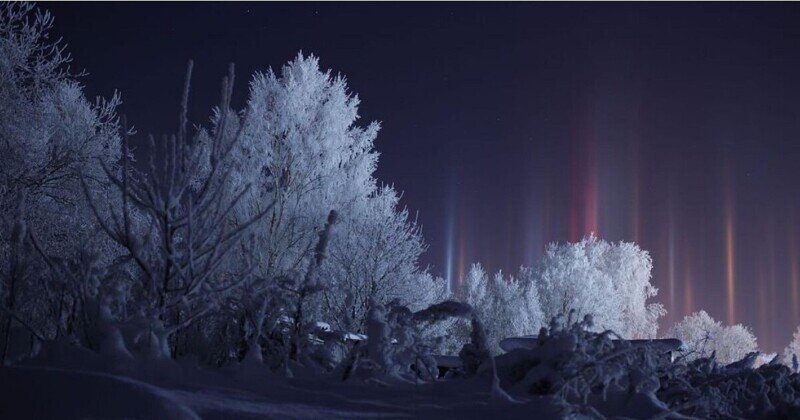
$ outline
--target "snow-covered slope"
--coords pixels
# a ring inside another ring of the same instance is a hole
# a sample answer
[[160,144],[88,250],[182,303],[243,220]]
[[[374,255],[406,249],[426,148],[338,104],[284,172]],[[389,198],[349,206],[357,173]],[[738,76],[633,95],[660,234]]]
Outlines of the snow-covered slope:
[[100,418],[130,418],[153,419],[163,418],[180,419],[196,419],[200,417],[167,392],[154,386],[128,378],[101,373],[76,371],[35,367],[0,367],[0,393],[3,397],[0,406],[0,418],[11,419]]
[[207,383],[212,377],[206,377],[201,383],[159,387],[122,376],[92,372],[36,367],[0,367],[0,393],[3,397],[0,407],[0,418],[27,419],[71,418],[204,419],[292,418],[305,419],[408,418],[465,418],[488,417],[502,412],[504,416],[521,417],[535,413],[545,418],[558,418],[563,410],[550,398],[535,398],[526,403],[513,405],[490,403],[488,382],[484,380],[468,380],[434,384],[404,385],[338,383],[332,380],[296,379],[248,375],[238,372],[233,376],[219,376],[216,384]]

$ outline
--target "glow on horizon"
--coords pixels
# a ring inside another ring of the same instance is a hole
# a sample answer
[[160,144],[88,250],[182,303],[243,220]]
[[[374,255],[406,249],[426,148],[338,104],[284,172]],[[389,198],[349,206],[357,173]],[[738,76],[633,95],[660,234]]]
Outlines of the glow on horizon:
[[800,288],[798,284],[800,281],[800,270],[798,267],[798,263],[795,251],[793,251],[793,255],[791,257],[791,283],[792,305],[793,318],[796,322],[800,316],[800,307],[798,296],[800,293]]
[[772,348],[772,340],[774,336],[774,323],[772,320],[777,319],[777,315],[776,311],[777,307],[777,291],[775,281],[777,274],[775,232],[775,222],[774,217],[770,217],[769,227],[767,231],[769,245],[768,247],[769,253],[768,258],[769,264],[769,268],[768,272],[769,278],[768,290],[769,294],[769,300],[774,303],[765,307],[770,311],[767,315],[770,322],[767,323],[768,328],[766,338],[761,341],[765,343],[766,348]]
[[[448,212],[447,223],[447,233],[445,255],[445,274],[448,291],[451,293],[458,290],[465,275],[466,257],[466,237],[462,223],[456,223],[457,216],[452,209]],[[458,224],[458,231],[455,229]]]
[[726,295],[727,309],[727,321],[729,325],[734,325],[736,318],[736,302],[735,295],[736,291],[735,266],[735,244],[734,209],[733,200],[730,182],[730,178],[726,170],[726,176],[724,190],[724,230],[725,264]]
[[633,143],[631,150],[632,170],[632,200],[631,204],[632,208],[631,226],[633,242],[639,244],[641,241],[640,235],[641,227],[640,200],[641,192],[641,167],[639,145],[639,141]]
[[592,233],[599,234],[599,201],[600,193],[594,139],[585,136],[579,131],[574,136],[571,160],[571,179],[569,217],[569,241],[574,242],[581,240],[584,236]]
[[447,292],[450,295],[454,289],[453,279],[454,265],[454,252],[456,228],[456,214],[455,197],[456,193],[452,175],[448,184],[447,199],[445,207],[446,211],[445,220],[446,232],[445,259],[444,263]]
[[[660,177],[651,175],[648,154],[639,155],[634,147],[627,150],[610,149],[602,134],[593,135],[590,126],[583,125],[564,147],[564,155],[558,163],[557,177],[533,179],[524,185],[526,197],[503,204],[508,206],[525,205],[520,233],[510,229],[496,233],[520,240],[521,252],[515,252],[514,243],[504,241],[489,249],[476,241],[479,233],[486,234],[473,220],[469,201],[454,193],[446,219],[446,238],[445,273],[452,290],[459,289],[472,263],[482,263],[488,270],[515,270],[521,266],[537,266],[548,242],[576,242],[592,232],[609,241],[633,241],[653,256],[652,284],[661,290],[652,302],[663,303],[668,312],[660,321],[661,333],[687,315],[703,309],[724,323],[730,325],[740,323],[753,327],[764,349],[774,352],[780,343],[784,322],[800,323],[800,240],[795,236],[800,227],[785,214],[759,214],[759,219],[751,222],[748,191],[737,184],[737,164],[729,157],[717,155],[720,161],[714,172],[718,176],[705,178],[703,186],[707,194],[704,198],[683,190],[684,184],[698,181],[683,174]],[[627,155],[631,160],[621,164],[613,159]],[[511,261],[522,254],[524,261]],[[770,232],[767,223],[773,224]]]
[[445,256],[446,259],[445,264],[445,271],[446,283],[448,295],[453,291],[453,271],[454,257],[453,253],[454,243],[455,225],[452,214],[448,214],[447,223],[447,232]]
[[457,261],[458,269],[457,286],[460,286],[465,276],[466,255],[466,240],[463,234],[463,229],[462,234],[459,238],[459,242],[458,263]]
[[[675,279],[676,275],[675,270],[675,255],[676,251],[675,246],[675,232],[674,209],[671,198],[670,197],[668,220],[668,260],[667,264],[669,296],[669,310],[674,312],[676,307],[676,299],[675,301],[676,294]],[[674,319],[674,316],[669,317]]]
[[[756,316],[756,320],[758,327],[762,332],[766,333],[769,328],[768,314],[766,308],[768,304],[766,287],[758,287],[757,290],[756,303],[757,307]],[[756,284],[763,285],[765,280],[764,265],[763,261],[759,260],[757,263],[755,278]],[[762,334],[762,339],[760,344],[764,345],[764,338],[767,334]]]
[[586,158],[585,185],[584,198],[585,202],[584,207],[584,234],[592,233],[599,234],[599,198],[600,194],[599,187],[599,175],[597,165],[596,147],[594,139],[588,139],[585,143],[586,151]]
[[633,158],[634,165],[633,168],[633,182],[632,205],[632,215],[631,219],[632,229],[632,237],[634,242],[638,244],[641,240],[640,235],[641,226],[640,205],[641,183],[639,157],[638,153],[636,153]]
[[683,304],[684,304],[683,312],[684,316],[690,315],[694,310],[694,294],[693,287],[692,264],[689,256],[684,263],[684,294],[683,298],[684,300]]
[[798,261],[796,240],[794,236],[795,232],[795,227],[792,222],[788,233],[789,245],[790,278],[792,313],[794,323],[800,321],[800,264]]

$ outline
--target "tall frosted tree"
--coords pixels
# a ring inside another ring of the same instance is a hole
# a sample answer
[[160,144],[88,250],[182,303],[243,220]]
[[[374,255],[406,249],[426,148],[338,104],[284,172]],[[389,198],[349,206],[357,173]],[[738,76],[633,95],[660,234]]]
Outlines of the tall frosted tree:
[[345,78],[320,71],[317,57],[300,55],[283,67],[279,75],[271,71],[256,74],[250,84],[250,96],[242,120],[242,143],[234,171],[240,182],[254,186],[237,209],[240,214],[248,215],[257,213],[265,203],[275,202],[275,206],[261,224],[259,230],[259,264],[264,273],[270,275],[301,268],[313,245],[315,232],[324,225],[328,212],[334,208],[344,216],[357,201],[362,200],[375,190],[375,180],[371,177],[377,162],[377,154],[373,149],[373,142],[379,129],[377,122],[363,128],[356,125],[359,98],[348,92]]
[[252,240],[246,245],[253,250],[252,271],[235,307],[242,307],[251,327],[250,342],[261,336],[264,324],[275,325],[284,305],[271,301],[282,279],[294,277],[308,265],[319,230],[324,226],[328,213],[333,209],[339,216],[330,238],[329,257],[320,268],[323,294],[315,297],[323,300],[320,310],[306,315],[339,324],[343,328],[361,328],[364,324],[368,302],[372,299],[385,302],[395,298],[405,298],[407,302],[417,302],[412,293],[430,285],[429,278],[417,269],[417,258],[424,248],[419,229],[404,210],[398,208],[398,194],[390,187],[379,187],[374,175],[378,157],[373,144],[379,130],[379,123],[357,126],[359,98],[348,91],[345,78],[320,69],[317,57],[299,54],[278,72],[257,73],[251,81],[249,98],[243,112],[216,110],[208,133],[201,136],[201,144],[219,131],[218,121],[224,113],[232,117],[222,138],[230,138],[234,132],[241,132],[239,145],[232,150],[231,184],[252,186],[235,208],[234,224],[248,219],[272,206],[254,228]]

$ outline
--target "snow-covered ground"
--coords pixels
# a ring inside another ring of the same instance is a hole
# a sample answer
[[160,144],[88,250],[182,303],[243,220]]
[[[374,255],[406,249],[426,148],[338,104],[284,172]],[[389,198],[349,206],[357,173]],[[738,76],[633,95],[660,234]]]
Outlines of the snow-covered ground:
[[197,374],[194,383],[185,382],[158,386],[121,375],[33,366],[0,367],[0,395],[4,396],[0,411],[1,418],[137,418],[146,419],[169,418],[179,419],[286,418],[463,418],[488,417],[499,412],[506,416],[538,414],[542,418],[559,417],[559,407],[550,398],[536,398],[523,404],[490,403],[490,382],[484,379],[465,380],[419,385],[408,384],[354,383],[343,384],[331,379],[287,379],[274,376],[266,372],[234,372]]
[[0,370],[0,392],[4,400],[0,408],[0,417],[6,418],[166,418],[187,419],[198,418],[197,414],[186,406],[171,392],[146,383],[121,376],[101,373],[37,367],[5,367]]
[[425,382],[408,375],[398,375],[396,369],[374,370],[375,361],[363,360],[364,369],[342,381],[342,371],[327,371],[290,361],[276,373],[250,357],[221,367],[201,367],[191,360],[135,355],[121,350],[95,352],[60,341],[48,343],[36,357],[0,369],[0,418],[128,418],[155,419],[322,418],[326,419],[393,418],[649,418],[800,418],[800,375],[775,359],[754,369],[757,352],[729,365],[719,364],[713,357],[674,361],[658,346],[611,339],[612,334],[587,331],[588,321],[563,326],[557,322],[534,339],[515,340],[517,347],[498,357],[487,357],[471,375],[465,365],[459,374]]

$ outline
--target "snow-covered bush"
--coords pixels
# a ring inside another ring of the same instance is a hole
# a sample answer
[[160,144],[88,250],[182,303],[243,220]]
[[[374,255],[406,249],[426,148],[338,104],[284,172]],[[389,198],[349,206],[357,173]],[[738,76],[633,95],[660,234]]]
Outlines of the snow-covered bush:
[[466,377],[474,375],[482,365],[490,359],[490,355],[484,327],[476,313],[468,304],[451,300],[447,300],[415,312],[394,300],[386,306],[374,301],[368,310],[366,344],[358,343],[352,347],[348,356],[342,360],[335,374],[346,380],[352,377],[367,379],[436,382],[439,375],[436,355],[441,337],[433,337],[426,331],[432,326],[454,319],[466,320],[469,325],[469,336],[458,353],[461,366],[449,372],[449,377]]
[[592,235],[576,243],[552,244],[548,246],[534,276],[545,320],[573,311],[580,316],[591,313],[594,318],[594,328],[613,330],[625,338],[655,338],[657,331],[658,319],[666,313],[661,304],[646,302],[656,296],[658,291],[650,282],[651,278],[652,261],[648,253],[631,242],[609,243]]
[[713,353],[721,364],[726,364],[739,360],[749,353],[758,351],[757,339],[748,328],[740,324],[729,326],[723,326],[720,322],[715,320],[705,312],[701,310],[686,317],[674,325],[667,336],[679,338],[685,345],[684,358],[689,361],[701,358],[710,357]]
[[552,319],[548,327],[543,327],[534,341],[526,348],[520,347],[497,358],[497,371],[501,385],[513,395],[547,395],[578,407],[576,411],[595,416],[622,416],[634,414],[638,417],[648,418],[669,413],[668,407],[656,398],[655,393],[659,387],[659,375],[668,367],[669,359],[652,347],[634,346],[609,330],[599,333],[595,332],[591,315],[586,314],[580,322],[574,321],[575,310],[566,317],[560,315]]
[[435,381],[438,375],[436,362],[432,357],[430,343],[426,342],[419,333],[412,312],[406,307],[396,302],[391,302],[387,307],[377,302],[373,302],[368,313],[367,326],[367,346],[360,370],[360,374],[377,374],[391,378],[408,380],[410,379]]
[[470,323],[469,341],[464,344],[459,353],[459,357],[462,359],[464,373],[468,375],[474,375],[486,360],[491,357],[490,352],[489,344],[487,340],[486,331],[479,315],[470,305],[455,301],[449,300],[432,305],[427,308],[415,313],[413,318],[418,322],[434,323],[445,321],[452,318],[468,319]]
[[687,416],[694,418],[795,418],[800,412],[797,400],[800,395],[800,375],[794,374],[775,357],[769,362],[754,369],[759,353],[750,353],[740,360],[725,365],[718,363],[715,357],[700,357],[686,363],[673,363],[658,345],[636,344],[621,339],[611,331],[595,332],[589,316],[576,323],[562,317],[555,318],[527,347],[521,346],[495,359],[501,386],[517,399],[527,396],[548,396],[571,408],[569,412],[580,413],[591,417],[660,418]]
[[739,361],[725,366],[719,365],[714,357],[697,359],[686,364],[676,363],[661,376],[661,387],[657,393],[658,397],[678,413],[696,418],[796,418],[800,413],[800,407],[797,402],[800,397],[800,376],[793,374],[789,368],[777,362],[777,357],[755,369],[758,353],[751,353]]

